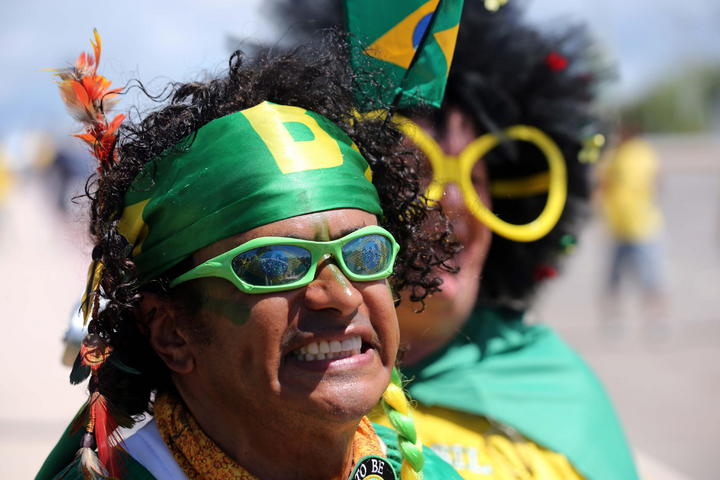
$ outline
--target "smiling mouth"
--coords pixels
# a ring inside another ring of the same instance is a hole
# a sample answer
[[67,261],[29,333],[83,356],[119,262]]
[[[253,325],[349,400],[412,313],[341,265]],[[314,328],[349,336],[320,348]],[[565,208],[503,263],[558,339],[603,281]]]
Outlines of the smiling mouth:
[[336,340],[330,341],[318,341],[304,346],[290,353],[298,360],[308,362],[326,360],[332,360],[350,357],[356,355],[363,353],[363,343],[360,336],[354,336],[340,341]]

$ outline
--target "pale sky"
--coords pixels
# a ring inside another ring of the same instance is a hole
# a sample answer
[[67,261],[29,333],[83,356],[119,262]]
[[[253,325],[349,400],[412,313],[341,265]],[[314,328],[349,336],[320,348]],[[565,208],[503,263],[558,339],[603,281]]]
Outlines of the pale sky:
[[[0,134],[20,128],[49,128],[59,133],[74,127],[65,113],[49,73],[41,69],[69,65],[81,50],[88,49],[93,27],[97,27],[104,40],[102,73],[119,85],[136,77],[157,90],[169,79],[186,81],[201,75],[203,71],[212,73],[225,69],[228,56],[227,36],[265,40],[275,39],[278,35],[257,8],[263,0],[165,0],[109,2],[104,0],[78,1],[23,0],[3,3],[0,19],[0,66]],[[575,20],[586,21],[618,61],[620,80],[614,88],[616,95],[627,97],[646,88],[658,74],[681,67],[695,58],[720,62],[720,1],[714,0],[526,0],[530,19],[549,23]],[[131,94],[126,104],[134,104],[138,101]]]

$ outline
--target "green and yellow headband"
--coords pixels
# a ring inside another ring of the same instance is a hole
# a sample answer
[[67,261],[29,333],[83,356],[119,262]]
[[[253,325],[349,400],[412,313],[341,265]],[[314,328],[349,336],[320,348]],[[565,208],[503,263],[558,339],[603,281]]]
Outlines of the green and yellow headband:
[[370,168],[351,139],[335,124],[319,114],[296,107],[265,102],[212,121],[199,129],[187,148],[179,149],[148,163],[133,182],[125,198],[125,208],[116,228],[133,246],[132,253],[140,280],[146,281],[166,271],[199,249],[217,241],[262,225],[303,214],[339,208],[356,208],[378,215],[382,213],[377,192],[371,181]]

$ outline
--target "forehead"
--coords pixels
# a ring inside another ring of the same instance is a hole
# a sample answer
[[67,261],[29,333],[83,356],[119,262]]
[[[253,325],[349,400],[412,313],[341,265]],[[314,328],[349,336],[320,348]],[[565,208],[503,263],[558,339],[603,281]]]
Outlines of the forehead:
[[263,225],[237,235],[221,240],[199,250],[195,255],[197,261],[204,261],[227,251],[239,245],[255,238],[268,236],[297,238],[320,241],[326,241],[339,238],[365,226],[372,225],[377,225],[377,219],[375,215],[365,211],[356,209],[335,209],[301,215]]

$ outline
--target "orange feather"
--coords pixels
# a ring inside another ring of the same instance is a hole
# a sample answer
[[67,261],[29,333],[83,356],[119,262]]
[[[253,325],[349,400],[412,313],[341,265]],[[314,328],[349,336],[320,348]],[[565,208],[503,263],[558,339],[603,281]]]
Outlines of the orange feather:
[[109,124],[105,116],[114,106],[117,102],[117,98],[122,92],[121,88],[111,89],[111,81],[97,73],[102,51],[102,42],[99,33],[94,28],[91,42],[93,53],[81,53],[78,57],[73,68],[56,70],[61,97],[73,117],[85,124],[85,132],[75,136],[86,142],[91,148],[91,152],[99,161],[99,171],[115,163],[114,145],[117,138],[117,132],[125,115],[116,115]]
[[94,135],[92,134],[84,133],[86,134],[76,134],[72,136],[80,139],[86,142],[89,146],[93,147],[95,144],[96,139]]
[[90,41],[93,47],[94,53],[95,59],[94,57],[95,71],[92,73],[95,74],[100,61],[102,45],[101,39],[97,29],[93,29],[93,31],[95,42]]

